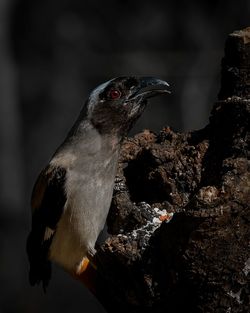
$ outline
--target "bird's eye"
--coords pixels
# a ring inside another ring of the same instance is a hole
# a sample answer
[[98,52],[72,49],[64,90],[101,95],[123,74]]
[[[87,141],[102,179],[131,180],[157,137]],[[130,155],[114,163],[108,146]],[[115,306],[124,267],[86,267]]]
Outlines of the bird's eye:
[[119,99],[121,96],[121,92],[117,89],[111,89],[108,94],[108,97],[113,100]]

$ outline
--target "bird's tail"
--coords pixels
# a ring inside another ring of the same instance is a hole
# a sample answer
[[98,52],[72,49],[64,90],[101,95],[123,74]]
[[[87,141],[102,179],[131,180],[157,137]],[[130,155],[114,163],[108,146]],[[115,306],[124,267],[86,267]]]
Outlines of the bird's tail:
[[51,276],[51,262],[47,259],[47,255],[48,247],[51,244],[47,241],[41,242],[39,234],[37,232],[31,231],[27,239],[27,243],[26,248],[30,265],[29,276],[29,281],[32,286],[41,282],[43,287],[45,293]]

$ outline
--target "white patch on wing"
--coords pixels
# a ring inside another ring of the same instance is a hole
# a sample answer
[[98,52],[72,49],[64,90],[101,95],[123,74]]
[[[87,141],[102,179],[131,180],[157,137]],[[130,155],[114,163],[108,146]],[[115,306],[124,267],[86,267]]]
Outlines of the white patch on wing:
[[49,240],[54,233],[54,230],[48,227],[46,227],[44,235],[44,241]]

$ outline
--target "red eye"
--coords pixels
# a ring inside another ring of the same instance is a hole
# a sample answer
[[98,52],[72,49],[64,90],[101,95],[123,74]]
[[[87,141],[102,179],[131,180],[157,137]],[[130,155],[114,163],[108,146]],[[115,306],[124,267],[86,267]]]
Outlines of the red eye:
[[119,99],[121,96],[121,92],[119,90],[115,89],[111,89],[109,92],[108,96],[110,97],[108,98],[114,99],[112,100]]

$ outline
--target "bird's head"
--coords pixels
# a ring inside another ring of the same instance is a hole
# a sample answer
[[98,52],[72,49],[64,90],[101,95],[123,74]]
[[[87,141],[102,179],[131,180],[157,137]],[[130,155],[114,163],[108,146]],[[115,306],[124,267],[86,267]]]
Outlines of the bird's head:
[[165,93],[170,93],[168,83],[164,81],[151,77],[117,77],[99,86],[91,93],[87,102],[87,114],[88,118],[96,129],[102,134],[117,134],[121,136],[126,135],[136,121],[140,116],[145,108],[148,98]]

